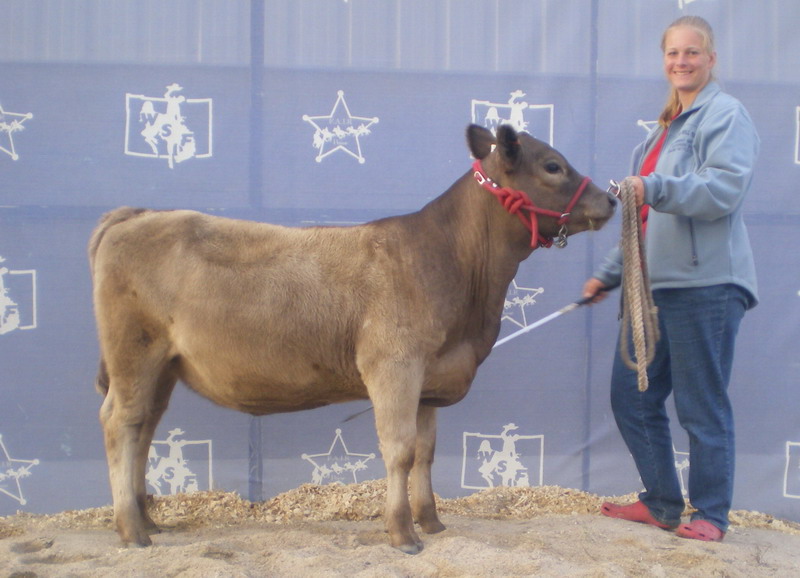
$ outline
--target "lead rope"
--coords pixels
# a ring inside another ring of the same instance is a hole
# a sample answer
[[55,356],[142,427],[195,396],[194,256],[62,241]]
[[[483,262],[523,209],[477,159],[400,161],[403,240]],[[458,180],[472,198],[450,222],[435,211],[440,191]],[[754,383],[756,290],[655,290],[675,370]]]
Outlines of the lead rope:
[[[648,389],[647,367],[653,360],[655,353],[655,345],[659,338],[658,312],[653,300],[647,268],[641,214],[636,202],[632,182],[625,178],[620,184],[620,197],[623,208],[622,238],[621,243],[623,258],[622,287],[622,324],[620,344],[621,357],[626,366],[638,372],[638,388],[641,393]],[[631,358],[627,337],[632,330],[635,360]]]

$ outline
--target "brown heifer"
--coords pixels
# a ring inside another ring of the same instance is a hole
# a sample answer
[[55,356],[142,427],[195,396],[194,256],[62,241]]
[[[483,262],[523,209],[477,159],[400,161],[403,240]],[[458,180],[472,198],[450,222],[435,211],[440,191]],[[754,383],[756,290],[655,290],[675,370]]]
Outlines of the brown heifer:
[[100,412],[108,461],[116,527],[123,542],[141,546],[152,544],[148,534],[158,530],[145,509],[145,474],[149,445],[177,380],[220,405],[257,415],[300,410],[368,397],[374,407],[376,426],[388,479],[385,520],[392,546],[413,554],[423,547],[414,528],[415,520],[427,534],[444,530],[436,511],[431,481],[437,407],[453,404],[464,398],[482,361],[488,356],[498,335],[507,287],[537,242],[602,226],[614,212],[614,199],[577,173],[551,146],[503,125],[496,136],[474,124],[467,131],[469,147],[476,160],[475,169],[465,174],[450,189],[417,212],[350,227],[293,228],[214,217],[190,211],[153,211],[122,208],[105,215],[92,236],[90,250],[101,358],[97,387],[106,396]]

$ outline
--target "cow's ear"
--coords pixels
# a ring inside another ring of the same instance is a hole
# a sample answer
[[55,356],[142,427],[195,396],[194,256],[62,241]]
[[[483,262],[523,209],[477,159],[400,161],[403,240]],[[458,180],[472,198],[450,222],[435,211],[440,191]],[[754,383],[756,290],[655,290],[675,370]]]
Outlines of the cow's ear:
[[519,159],[521,151],[518,134],[513,127],[507,124],[503,124],[498,127],[496,136],[498,153],[505,161],[509,168],[514,167],[517,163]]
[[481,160],[487,157],[491,152],[496,142],[494,135],[487,129],[481,126],[474,124],[470,124],[467,129],[467,140],[470,151],[473,157]]

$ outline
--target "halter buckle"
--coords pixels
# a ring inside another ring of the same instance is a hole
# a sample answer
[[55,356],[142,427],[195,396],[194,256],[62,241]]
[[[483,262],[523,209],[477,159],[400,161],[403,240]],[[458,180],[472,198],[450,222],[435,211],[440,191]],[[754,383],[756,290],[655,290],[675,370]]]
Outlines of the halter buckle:
[[620,193],[621,189],[620,183],[613,179],[610,179],[610,185],[607,190],[607,193],[612,193],[615,197],[619,198]]

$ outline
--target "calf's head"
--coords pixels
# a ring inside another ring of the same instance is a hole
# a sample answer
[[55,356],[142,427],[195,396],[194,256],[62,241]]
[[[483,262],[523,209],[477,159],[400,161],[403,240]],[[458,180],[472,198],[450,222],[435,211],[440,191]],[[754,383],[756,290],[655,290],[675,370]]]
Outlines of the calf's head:
[[530,218],[538,220],[538,236],[549,239],[571,235],[583,231],[600,229],[613,215],[616,203],[615,198],[578,173],[559,152],[547,144],[524,132],[517,132],[509,124],[498,127],[496,136],[482,126],[470,125],[467,131],[468,144],[473,156],[481,162],[487,176],[500,188],[525,192],[535,209],[530,210]]

